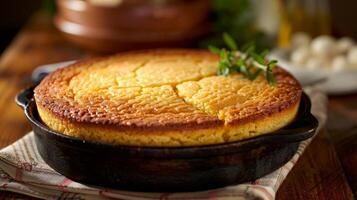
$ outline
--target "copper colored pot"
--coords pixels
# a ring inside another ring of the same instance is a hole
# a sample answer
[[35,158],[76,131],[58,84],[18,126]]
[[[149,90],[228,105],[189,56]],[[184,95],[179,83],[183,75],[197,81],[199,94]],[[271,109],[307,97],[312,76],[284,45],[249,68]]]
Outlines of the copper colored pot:
[[59,30],[63,32],[68,39],[82,46],[99,51],[110,52],[123,50],[158,47],[184,46],[206,33],[210,30],[206,20],[210,9],[209,1],[205,0],[185,0],[169,1],[163,4],[156,4],[149,0],[124,0],[118,5],[110,7],[94,5],[85,1],[79,0],[57,0],[58,9],[58,13],[55,19],[55,24]]

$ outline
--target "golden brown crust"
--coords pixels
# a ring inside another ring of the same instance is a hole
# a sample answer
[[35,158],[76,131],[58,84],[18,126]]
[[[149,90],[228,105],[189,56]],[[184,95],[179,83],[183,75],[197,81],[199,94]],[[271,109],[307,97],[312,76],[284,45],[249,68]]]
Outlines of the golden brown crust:
[[[206,51],[175,49],[176,50],[160,49],[125,53],[106,58],[93,59],[77,63],[56,71],[45,78],[35,90],[35,97],[37,105],[57,119],[71,123],[103,127],[111,127],[119,132],[132,131],[143,133],[160,131],[162,135],[166,132],[178,131],[182,132],[215,128],[220,129],[230,127],[235,129],[241,125],[257,121],[291,109],[300,103],[301,88],[298,82],[288,73],[280,68],[275,68],[274,73],[278,84],[274,87],[269,86],[263,76],[254,81],[244,79],[238,75],[231,75],[227,77],[215,75],[219,57]],[[275,130],[287,124],[276,124]]]
[[[285,71],[281,68],[275,68],[274,72],[274,76],[276,77],[278,83],[277,87],[279,91],[269,95],[265,96],[266,97],[264,101],[270,103],[257,103],[259,106],[253,104],[248,106],[244,109],[240,110],[236,108],[230,111],[234,115],[238,116],[231,120],[230,124],[237,124],[244,123],[250,121],[259,119],[281,112],[290,108],[297,105],[300,101],[302,91],[299,82],[290,74]],[[249,112],[244,113],[246,109]],[[237,113],[241,113],[240,117]]]
[[155,147],[167,147],[190,146],[199,146],[217,144],[232,142],[265,134],[276,130],[283,125],[287,124],[293,119],[298,108],[298,104],[295,105],[288,109],[262,119],[245,123],[238,126],[222,126],[205,129],[186,129],[182,130],[147,131],[131,129],[133,130],[123,130],[119,131],[116,127],[108,126],[100,126],[93,124],[88,124],[73,122],[67,120],[56,116],[45,108],[38,104],[38,110],[41,117],[49,127],[59,132],[85,140],[121,145]]

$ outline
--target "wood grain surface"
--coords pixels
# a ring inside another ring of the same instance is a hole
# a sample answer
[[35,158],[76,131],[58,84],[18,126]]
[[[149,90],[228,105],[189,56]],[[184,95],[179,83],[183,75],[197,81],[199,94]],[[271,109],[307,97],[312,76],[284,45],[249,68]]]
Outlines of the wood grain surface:
[[[328,107],[329,113],[327,126],[318,135],[307,149],[280,188],[277,195],[277,199],[305,199],[327,200],[340,199],[354,199],[357,189],[357,144],[357,94],[353,95],[338,97],[330,97]],[[23,88],[31,84],[30,79],[30,75],[33,69],[40,65],[57,62],[81,58],[95,55],[90,52],[84,51],[64,40],[60,33],[53,27],[51,17],[44,13],[37,13],[23,29],[8,48],[1,56],[0,63],[0,148],[7,146],[18,139],[29,131],[30,127],[25,118],[21,109],[17,107],[14,101],[14,96]],[[7,192],[0,192],[0,199],[34,199],[25,196]]]

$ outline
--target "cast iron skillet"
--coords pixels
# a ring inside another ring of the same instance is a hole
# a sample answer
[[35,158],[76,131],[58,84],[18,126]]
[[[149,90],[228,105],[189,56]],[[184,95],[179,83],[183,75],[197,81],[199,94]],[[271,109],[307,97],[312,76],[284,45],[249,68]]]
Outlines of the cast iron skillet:
[[73,180],[85,184],[133,191],[162,192],[196,191],[220,187],[254,180],[267,174],[277,169],[289,160],[297,150],[300,141],[312,137],[318,125],[318,121],[310,112],[310,101],[306,94],[302,95],[298,115],[294,121],[286,127],[273,133],[241,141],[231,143],[198,147],[164,148],[135,147],[98,143],[79,139],[61,134],[50,129],[40,120],[33,97],[33,88],[29,88],[18,94],[16,98],[17,104],[23,108],[26,116],[33,127],[37,148],[44,161],[56,171]]

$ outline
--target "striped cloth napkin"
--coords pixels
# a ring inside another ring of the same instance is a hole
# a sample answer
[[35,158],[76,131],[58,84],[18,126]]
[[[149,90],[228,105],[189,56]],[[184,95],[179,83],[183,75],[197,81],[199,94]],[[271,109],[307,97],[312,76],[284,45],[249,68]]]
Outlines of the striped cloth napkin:
[[[163,199],[168,200],[191,199],[199,200],[202,199],[220,199],[224,200],[255,199],[264,199],[271,200],[275,198],[275,194],[285,178],[312,139],[301,142],[297,152],[289,162],[274,172],[252,182],[206,191],[183,193],[150,193],[132,192],[108,189],[90,187],[70,180],[55,171],[44,162],[37,151],[34,141],[34,133],[30,132],[22,138],[0,151],[0,190],[5,190],[23,194],[44,199],[64,199],[69,200],[100,199],[116,199],[139,200],[144,200]],[[327,99],[325,95],[310,88],[305,90],[312,100],[312,112],[318,119],[320,124],[319,129],[323,126],[326,120],[326,105]]]

